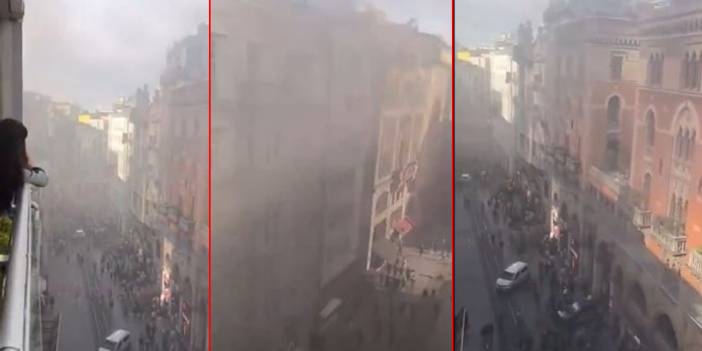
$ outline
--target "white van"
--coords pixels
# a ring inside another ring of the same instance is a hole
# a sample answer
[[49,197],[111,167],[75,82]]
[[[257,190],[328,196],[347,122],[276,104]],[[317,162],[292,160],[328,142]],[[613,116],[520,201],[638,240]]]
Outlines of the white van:
[[118,329],[108,336],[103,342],[102,346],[97,351],[132,351],[131,344],[130,333],[127,331],[122,329]]
[[529,276],[528,267],[526,263],[521,261],[517,261],[509,266],[501,273],[496,282],[496,287],[498,291],[506,291],[511,289],[515,287],[521,283],[527,280]]

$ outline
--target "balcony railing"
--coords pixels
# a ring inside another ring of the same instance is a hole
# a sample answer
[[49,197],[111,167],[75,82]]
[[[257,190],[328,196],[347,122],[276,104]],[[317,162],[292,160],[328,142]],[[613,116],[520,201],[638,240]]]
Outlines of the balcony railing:
[[21,197],[17,202],[13,222],[11,248],[8,262],[2,268],[5,274],[5,284],[1,292],[2,313],[0,323],[0,350],[42,350],[41,339],[42,335],[40,301],[40,284],[39,267],[40,247],[39,214],[37,206],[32,204],[29,187],[25,187],[21,192]]
[[647,229],[651,227],[652,223],[652,214],[646,203],[647,199],[646,195],[632,188],[628,188],[628,206],[631,207],[632,215],[632,221],[634,225],[640,229]]
[[642,206],[636,205],[635,204],[634,209],[633,223],[639,228],[642,229],[650,228],[651,226],[652,215],[650,210]]
[[666,218],[666,219],[661,220],[654,226],[650,232],[666,251],[674,256],[681,256],[687,254],[686,242],[687,244],[687,238],[684,232],[684,226],[671,220]]
[[702,247],[692,251],[689,256],[688,265],[693,274],[698,277],[702,278]]
[[591,166],[588,174],[590,182],[601,191],[605,191],[607,195],[617,199],[622,189],[627,183],[626,176],[620,173],[610,172],[605,172],[594,166]]

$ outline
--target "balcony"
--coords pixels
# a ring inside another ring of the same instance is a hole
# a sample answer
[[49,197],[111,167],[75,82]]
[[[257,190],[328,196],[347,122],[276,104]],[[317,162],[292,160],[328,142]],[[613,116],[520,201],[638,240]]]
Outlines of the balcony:
[[652,221],[652,216],[651,212],[646,203],[646,197],[640,192],[632,188],[628,188],[628,205],[631,209],[632,221],[635,226],[640,229],[647,229],[651,227]]
[[676,222],[668,218],[665,218],[656,223],[653,228],[649,232],[662,247],[670,254],[674,256],[681,256],[686,254],[687,250],[686,246],[687,238],[684,231],[684,225]]
[[41,290],[39,271],[40,243],[39,211],[37,206],[32,204],[29,186],[21,190],[21,197],[17,204],[13,220],[10,249],[7,262],[0,263],[0,268],[4,276],[4,284],[0,293],[1,312],[0,329],[0,350],[43,350],[42,343],[42,329],[40,300]]
[[650,210],[643,206],[635,205],[634,208],[634,212],[633,221],[634,225],[640,229],[646,229],[651,227],[652,214]]
[[617,200],[622,190],[627,184],[627,177],[623,174],[616,172],[605,172],[594,166],[591,166],[589,170],[588,177],[591,184],[607,197],[614,201]]
[[689,268],[696,277],[702,278],[702,248],[698,248],[690,253],[688,263]]

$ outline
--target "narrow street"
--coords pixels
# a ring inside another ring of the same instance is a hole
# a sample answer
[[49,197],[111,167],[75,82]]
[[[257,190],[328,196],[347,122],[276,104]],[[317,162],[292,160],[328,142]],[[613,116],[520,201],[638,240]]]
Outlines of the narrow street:
[[[110,289],[116,293],[117,289],[110,280],[93,274],[91,266],[98,264],[101,251],[88,246],[86,242],[77,241],[66,247],[66,251],[59,253],[50,252],[46,266],[48,270],[48,291],[55,297],[55,307],[61,316],[61,324],[59,338],[59,348],[65,350],[95,350],[107,335],[117,329],[123,329],[133,332],[144,330],[145,320],[126,316],[121,306],[122,302],[116,299],[112,309],[103,301],[93,297],[95,291],[105,294]],[[86,257],[82,264],[78,262],[76,258],[78,253]]]
[[[95,350],[110,333],[118,329],[128,330],[135,341],[133,346],[138,348],[138,339],[142,336],[147,337],[144,333],[147,322],[152,321],[152,316],[131,314],[119,295],[122,289],[112,280],[107,272],[100,274],[100,261],[105,249],[92,244],[92,240],[71,238],[67,240],[64,248],[57,250],[49,245],[46,268],[48,277],[47,286],[48,293],[55,299],[54,307],[61,318],[58,339],[60,350]],[[163,331],[171,329],[163,322],[163,318],[156,318],[157,333],[156,342],[160,344]],[[113,297],[113,305],[108,304],[110,292]],[[79,262],[78,255],[83,259]]]
[[[498,294],[495,289],[495,282],[499,274],[512,262],[522,260],[534,266],[531,261],[535,260],[517,256],[507,240],[503,240],[500,233],[506,230],[480,214],[480,200],[484,198],[472,189],[458,192],[456,208],[456,274],[457,278],[456,295],[456,308],[466,307],[469,315],[470,328],[464,350],[480,350],[483,346],[480,339],[480,328],[490,323],[497,327],[496,345],[502,350],[513,350],[522,338],[527,335],[533,338],[537,334],[536,326],[542,325],[539,308],[541,296],[537,305],[533,279],[514,291],[504,294]],[[504,245],[502,250],[488,238],[495,233],[497,238],[495,242],[503,241]],[[471,205],[466,209],[464,198],[470,199]]]
[[[537,239],[526,235],[527,228],[520,225],[509,227],[501,210],[492,211],[486,200],[493,195],[488,190],[489,186],[479,181],[467,185],[463,184],[457,191],[456,198],[456,309],[466,307],[469,317],[469,330],[465,336],[463,350],[485,350],[480,330],[485,326],[493,325],[496,331],[491,349],[508,351],[538,349],[550,350],[574,349],[591,350],[611,350],[612,341],[599,319],[576,320],[575,324],[566,325],[562,322],[556,322],[555,308],[563,309],[585,296],[578,290],[560,293],[567,279],[554,273],[567,271],[559,259],[559,254],[546,253],[548,248]],[[498,276],[507,266],[517,261],[523,261],[529,265],[529,279],[509,292],[497,293],[495,283]],[[589,341],[584,344],[579,343],[583,336]],[[518,250],[519,241],[526,244]],[[545,265],[553,266],[546,271]]]
[[48,279],[47,284],[48,291],[53,295],[55,300],[54,307],[61,316],[61,323],[59,339],[59,350],[89,351],[96,350],[102,337],[97,334],[96,325],[87,294],[88,289],[81,269],[75,258],[75,253],[83,250],[80,246],[73,247],[67,247],[65,252],[57,253],[50,250],[46,266]]

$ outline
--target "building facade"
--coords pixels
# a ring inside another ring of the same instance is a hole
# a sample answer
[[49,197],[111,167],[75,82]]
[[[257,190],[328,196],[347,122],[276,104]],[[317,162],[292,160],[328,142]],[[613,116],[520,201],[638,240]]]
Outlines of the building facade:
[[[573,271],[588,290],[609,300],[608,316],[619,333],[632,329],[647,350],[696,350],[702,343],[702,313],[698,309],[701,290],[697,247],[700,243],[698,201],[700,163],[693,161],[697,150],[699,71],[698,53],[695,49],[701,8],[697,2],[680,0],[666,5],[617,1],[609,3],[593,1],[578,2],[554,1],[544,15],[545,27],[529,45],[535,49],[524,59],[544,65],[530,65],[535,77],[542,74],[543,86],[525,84],[520,87],[526,102],[518,112],[526,116],[526,144],[531,151],[520,153],[524,159],[546,171],[546,191],[549,209],[558,214],[556,221],[567,233],[567,244]],[[528,108],[539,100],[545,109]],[[528,97],[531,92],[542,93],[543,99]]]
[[[388,55],[394,41],[403,31],[405,36],[418,35],[410,26],[389,25],[377,11],[351,12],[345,0],[319,6],[315,3],[263,2],[223,4],[213,10],[214,19],[212,76],[213,122],[213,188],[218,189],[213,195],[213,281],[217,281],[213,303],[215,347],[242,348],[253,350],[289,349],[293,345],[301,350],[314,350],[335,340],[324,340],[324,331],[343,310],[354,309],[363,284],[368,241],[380,122],[390,67],[406,57]],[[424,76],[421,81],[432,82]]]
[[176,318],[174,324],[186,345],[192,349],[205,349],[207,343],[208,241],[208,154],[207,43],[208,27],[203,24],[198,27],[197,32],[174,43],[167,53],[165,69],[161,76],[160,87],[151,95],[146,87],[137,90],[130,121],[136,126],[133,136],[134,150],[131,154],[130,204],[132,224],[131,231],[151,247],[160,267],[161,302],[174,306]]

